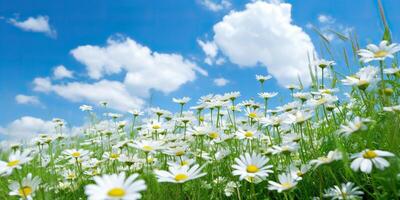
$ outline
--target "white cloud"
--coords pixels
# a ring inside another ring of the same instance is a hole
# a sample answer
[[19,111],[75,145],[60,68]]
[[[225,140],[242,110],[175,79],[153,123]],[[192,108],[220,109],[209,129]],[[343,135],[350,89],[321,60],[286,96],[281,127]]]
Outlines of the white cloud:
[[216,12],[221,10],[228,9],[231,7],[231,3],[230,0],[200,0],[200,2],[203,6],[209,10]]
[[217,78],[213,80],[214,84],[217,86],[221,87],[227,85],[230,81],[226,79],[221,77],[222,78]]
[[[122,111],[142,107],[151,90],[160,91],[167,94],[178,89],[182,85],[188,82],[195,80],[197,73],[207,76],[207,72],[200,68],[193,62],[184,58],[179,54],[170,53],[170,54],[155,52],[129,38],[109,38],[105,47],[89,45],[80,46],[72,50],[71,53],[75,59],[85,65],[89,77],[96,80],[96,82],[69,82],[62,84],[55,84],[47,77],[41,77],[35,78],[33,82],[35,91],[47,93],[53,92],[58,95],[70,101],[84,103],[89,102],[97,105],[99,101],[107,101],[110,107]],[[106,80],[105,77],[110,75],[123,73],[123,81],[112,80]]]
[[39,105],[40,103],[39,98],[36,96],[31,96],[19,94],[15,97],[16,102],[19,104],[30,104]]
[[334,23],[335,21],[335,19],[328,15],[320,14],[318,17],[318,21],[321,23]]
[[34,90],[41,92],[53,92],[62,97],[73,102],[89,102],[93,104],[97,104],[101,101],[107,101],[110,107],[122,111],[126,111],[129,109],[139,108],[144,104],[143,100],[130,94],[130,93],[127,89],[123,83],[117,81],[101,80],[97,82],[93,83],[74,82],[70,82],[66,84],[52,84],[48,78],[36,78],[34,81]]
[[195,80],[197,72],[203,75],[207,75],[207,72],[200,68],[193,62],[184,58],[179,54],[173,54],[159,53],[151,50],[147,47],[140,44],[129,38],[118,40],[110,38],[107,42],[107,46],[104,47],[88,45],[82,46],[72,50],[71,53],[77,60],[86,66],[89,76],[94,79],[98,79],[106,75],[121,73],[122,71],[126,72],[125,76],[124,83],[128,89],[134,91],[138,96],[147,97],[151,89],[167,93],[177,90],[180,86],[188,82]]
[[5,127],[0,127],[0,134],[4,135],[6,136],[8,140],[26,140],[31,138],[36,135],[44,133],[47,134],[53,134],[55,129],[54,128],[54,124],[50,121],[46,121],[42,119],[29,116],[25,116],[18,119],[17,119],[10,123]]
[[255,1],[255,2],[247,4],[245,10],[241,11],[233,11],[224,17],[222,21],[214,25],[214,41],[220,51],[228,57],[231,62],[237,64],[241,67],[253,67],[261,64],[267,67],[269,73],[275,77],[279,84],[298,83],[298,77],[302,79],[303,84],[308,85],[311,81],[308,70],[308,54],[314,54],[314,47],[309,36],[303,31],[301,27],[292,24],[291,11],[291,5],[287,3],[270,3],[262,1]]
[[216,56],[217,56],[218,52],[218,48],[216,44],[214,42],[210,41],[203,41],[199,39],[197,41],[198,45],[199,44],[206,56],[206,59],[205,57],[204,62],[208,64],[208,65],[212,65]]
[[25,31],[35,32],[44,33],[49,36],[52,37],[56,37],[57,34],[55,29],[52,28],[49,23],[49,17],[47,16],[39,16],[35,17],[30,17],[24,21],[18,21],[18,19],[9,19],[9,22],[13,25]]
[[69,70],[64,66],[62,65],[58,65],[60,66],[56,66],[53,71],[53,75],[54,79],[60,79],[69,78],[73,78],[73,72]]

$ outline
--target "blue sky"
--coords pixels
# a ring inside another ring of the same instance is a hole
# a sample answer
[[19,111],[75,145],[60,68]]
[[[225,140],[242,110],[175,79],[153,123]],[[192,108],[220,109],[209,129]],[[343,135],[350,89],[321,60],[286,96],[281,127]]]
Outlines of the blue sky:
[[[78,108],[82,104],[95,104],[82,97],[71,100],[53,91],[41,91],[35,90],[34,78],[49,77],[53,85],[64,85],[72,82],[93,84],[101,80],[117,81],[122,82],[126,73],[124,68],[118,73],[106,74],[100,79],[89,78],[87,66],[80,61],[72,55],[72,50],[84,45],[101,48],[107,46],[107,41],[111,36],[117,42],[128,38],[136,43],[149,48],[153,52],[159,52],[167,55],[178,54],[186,61],[188,61],[207,72],[206,76],[193,68],[194,77],[182,81],[173,91],[163,92],[158,89],[149,89],[150,95],[139,94],[139,99],[148,102],[141,107],[147,107],[151,95],[151,104],[174,110],[178,107],[171,102],[172,97],[190,96],[194,99],[209,93],[222,93],[232,91],[241,91],[243,97],[256,97],[259,88],[254,78],[255,74],[266,74],[270,72],[265,66],[269,59],[259,61],[251,67],[239,67],[240,63],[245,63],[248,55],[232,55],[228,52],[238,46],[224,45],[226,30],[222,30],[217,34],[213,28],[216,23],[224,21],[224,16],[230,15],[230,11],[243,12],[251,1],[187,0],[131,0],[111,1],[99,0],[75,1],[22,1],[0,0],[0,94],[0,127],[6,127],[15,120],[27,115],[49,121],[54,117],[59,117],[74,125],[81,125],[83,114]],[[381,39],[382,28],[377,7],[377,2],[373,0],[326,0],[322,1],[312,0],[289,0],[284,2],[292,5],[291,24],[300,27],[305,35],[309,36],[315,49],[319,51],[320,41],[317,35],[309,28],[310,24],[322,29],[328,27],[341,31],[352,30],[356,32],[362,47],[370,42],[377,43]],[[396,8],[400,8],[400,0],[382,0],[395,43],[399,41],[400,17]],[[218,43],[218,54],[214,58],[213,65],[206,64],[204,60],[206,56],[198,42],[198,40]],[[45,17],[50,27],[34,31],[22,28],[17,24],[24,22],[30,17],[36,18],[40,16]],[[275,78],[269,81],[266,90],[280,92],[283,96],[274,100],[273,105],[277,105],[287,97],[287,92]],[[73,71],[74,78],[52,79],[54,67],[64,65],[68,70]],[[35,96],[36,102],[19,103],[15,100],[17,95]],[[229,81],[225,86],[216,86],[213,81],[217,78],[223,78]],[[339,49],[344,45],[336,38],[332,38],[332,46]],[[135,90],[127,88],[133,98],[138,96],[137,84]],[[214,64],[218,58],[225,59],[224,63],[220,65]],[[210,9],[210,1],[219,8]],[[220,42],[214,38],[215,34],[221,36]],[[269,40],[264,34],[264,39]],[[150,82],[152,77],[147,77]],[[158,88],[163,87],[157,84]]]

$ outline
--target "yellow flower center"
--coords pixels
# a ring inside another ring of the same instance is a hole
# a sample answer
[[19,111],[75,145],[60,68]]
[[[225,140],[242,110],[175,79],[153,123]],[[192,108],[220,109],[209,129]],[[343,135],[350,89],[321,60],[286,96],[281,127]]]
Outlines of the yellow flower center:
[[119,154],[113,153],[111,153],[110,156],[110,158],[114,159],[118,159],[119,158]]
[[32,192],[32,188],[28,186],[23,186],[25,187],[20,188],[18,191],[20,195],[21,196],[25,197],[29,196]]
[[363,157],[366,159],[372,159],[378,156],[374,151],[370,150],[369,150],[367,151],[363,154]]
[[181,181],[185,180],[189,178],[188,175],[184,174],[178,174],[175,176],[175,180],[177,181]]
[[292,187],[292,184],[288,182],[285,182],[280,185],[284,188],[288,188]]
[[20,162],[20,160],[13,160],[7,163],[8,168],[9,167],[13,167],[19,164]]
[[181,150],[182,151],[178,151],[174,154],[177,156],[181,156],[185,154],[185,152]]
[[254,133],[250,131],[246,131],[248,132],[245,132],[244,136],[245,134],[245,137],[251,137],[255,134]]
[[300,171],[299,171],[295,174],[299,177],[302,177],[304,174]]
[[388,52],[384,50],[380,50],[380,51],[375,52],[374,55],[375,58],[379,58],[384,57],[388,55]]
[[158,124],[155,124],[151,127],[154,129],[160,129],[162,127]]
[[71,155],[76,158],[80,156],[82,154],[79,152],[73,152]]
[[179,165],[184,166],[188,164],[188,161],[183,161],[179,163],[181,164]]
[[257,118],[257,113],[253,112],[252,112],[248,114],[248,117],[253,119],[256,118]]
[[111,188],[113,189],[109,190],[107,194],[108,194],[108,196],[112,197],[116,197],[116,198],[120,197],[124,197],[126,193],[124,189],[122,188]]
[[368,81],[364,80],[359,80],[358,84],[357,85],[360,89],[364,90],[368,87],[370,83]]
[[148,145],[144,145],[146,146],[143,146],[143,150],[146,151],[152,151],[153,149],[154,148]]
[[76,178],[76,175],[73,173],[67,175],[67,179],[71,179],[72,180]]
[[209,138],[210,137],[213,139],[215,139],[219,137],[219,134],[217,132],[213,132],[209,134]]
[[257,166],[253,165],[248,165],[246,169],[248,173],[255,173],[259,171],[259,168]]

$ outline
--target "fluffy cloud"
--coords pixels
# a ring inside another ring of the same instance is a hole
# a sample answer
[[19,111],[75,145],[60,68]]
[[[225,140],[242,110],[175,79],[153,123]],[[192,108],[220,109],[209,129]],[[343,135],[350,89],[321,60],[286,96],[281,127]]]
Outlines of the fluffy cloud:
[[10,19],[9,22],[13,25],[25,31],[35,32],[44,33],[49,36],[52,37],[56,37],[57,34],[55,29],[52,28],[49,23],[49,17],[47,16],[38,16],[36,17],[30,17],[27,19],[23,21],[18,21],[18,19]]
[[270,3],[262,1],[256,1],[246,5],[245,11],[233,11],[224,17],[222,21],[214,25],[214,42],[222,53],[228,57],[231,62],[243,67],[253,67],[261,64],[267,67],[269,73],[274,76],[281,85],[292,83],[298,83],[298,77],[302,79],[303,84],[308,85],[311,81],[308,70],[308,54],[314,54],[314,47],[309,36],[298,26],[292,24],[291,11],[291,5],[287,3]]
[[212,65],[214,61],[214,59],[217,55],[218,51],[218,49],[217,45],[213,42],[207,41],[203,41],[198,39],[197,42],[199,44],[206,56],[205,60],[203,61],[209,65]]
[[6,136],[8,140],[16,140],[29,139],[38,134],[44,133],[49,134],[55,133],[54,132],[54,124],[50,121],[46,121],[39,118],[37,118],[29,116],[25,116],[18,119],[17,119],[12,122],[5,127],[0,127],[0,134],[4,135]]
[[116,81],[103,80],[93,83],[74,82],[70,82],[66,84],[53,84],[49,78],[36,78],[34,81],[34,90],[36,91],[50,93],[48,92],[53,92],[62,97],[73,102],[89,102],[97,105],[101,101],[107,101],[110,107],[122,111],[126,111],[129,109],[139,108],[144,104],[143,100],[130,94],[130,92],[126,89],[125,85],[120,82]]
[[31,96],[20,94],[18,94],[15,98],[16,102],[19,104],[28,104],[39,105],[40,103],[39,98],[36,96]]
[[318,21],[321,23],[334,23],[335,21],[333,17],[332,19],[332,17],[328,15],[320,14],[318,17]]
[[147,97],[151,89],[167,93],[177,90],[180,86],[188,82],[195,80],[197,72],[205,76],[208,73],[191,61],[184,58],[179,54],[173,54],[160,53],[153,51],[147,47],[140,44],[129,38],[124,38],[119,40],[110,38],[105,47],[88,45],[82,46],[72,50],[71,53],[77,60],[86,66],[89,76],[94,79],[98,79],[104,76],[119,73],[122,71],[126,72],[125,76],[124,83],[128,89],[134,91],[138,96]]
[[200,2],[203,6],[209,10],[216,12],[221,10],[230,8],[231,6],[231,2],[228,0],[200,0]]
[[217,78],[213,80],[214,84],[217,86],[221,87],[227,85],[230,81],[226,79],[221,77],[222,78]]
[[[151,90],[160,91],[167,94],[178,89],[182,85],[188,82],[195,80],[197,73],[207,76],[207,72],[200,68],[193,62],[184,58],[178,54],[170,54],[155,52],[129,38],[109,38],[105,47],[89,45],[80,46],[70,51],[75,59],[84,64],[90,78],[97,81],[93,82],[88,81],[84,82],[75,81],[61,84],[53,83],[49,77],[37,77],[33,82],[35,91],[46,93],[54,93],[70,101],[84,103],[89,102],[97,105],[99,101],[107,101],[110,107],[122,111],[142,107]],[[123,74],[123,81],[109,80],[104,78],[114,74]],[[65,77],[65,73],[61,76],[57,76],[55,70],[54,77]]]
[[73,78],[73,72],[69,70],[64,66],[62,65],[58,65],[60,66],[56,66],[53,71],[53,75],[54,79],[60,79],[69,78]]

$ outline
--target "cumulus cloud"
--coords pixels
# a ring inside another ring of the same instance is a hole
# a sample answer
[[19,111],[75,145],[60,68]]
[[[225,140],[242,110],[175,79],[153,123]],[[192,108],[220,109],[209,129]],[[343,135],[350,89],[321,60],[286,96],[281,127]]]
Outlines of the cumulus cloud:
[[101,80],[97,82],[93,83],[74,82],[70,82],[65,84],[54,84],[47,78],[43,78],[39,77],[34,80],[34,90],[36,91],[50,93],[48,92],[53,92],[58,95],[64,98],[73,102],[89,102],[97,105],[101,101],[107,101],[110,107],[122,111],[126,111],[129,109],[139,108],[144,104],[143,100],[130,94],[130,93],[127,89],[123,83],[117,81]]
[[19,104],[28,104],[39,105],[40,103],[39,98],[36,96],[31,96],[20,94],[18,94],[15,98],[16,102]]
[[118,39],[109,38],[105,47],[89,45],[80,46],[70,52],[77,60],[85,65],[89,76],[94,79],[98,79],[104,76],[119,73],[122,71],[126,72],[125,76],[124,83],[129,90],[135,91],[135,95],[147,97],[151,89],[167,93],[177,90],[182,85],[188,82],[196,80],[196,72],[207,76],[207,72],[200,68],[193,62],[183,57],[182,55],[173,53],[169,54],[156,52],[145,46],[144,46],[129,38]]
[[217,78],[213,80],[214,84],[217,86],[221,87],[227,85],[230,81],[226,79],[221,77],[222,78]]
[[[107,44],[104,46],[86,45],[77,47],[71,51],[72,56],[81,63],[85,65],[89,77],[96,81],[88,80],[84,82],[80,81],[68,82],[60,84],[53,83],[49,77],[38,77],[33,80],[34,91],[46,93],[54,93],[70,101],[84,103],[89,102],[97,105],[99,101],[107,101],[110,107],[122,111],[142,107],[151,90],[159,91],[166,94],[176,90],[182,85],[188,82],[195,80],[197,73],[207,76],[207,72],[198,66],[193,62],[176,53],[161,53],[153,51],[149,48],[140,44],[129,38],[114,38],[107,39]],[[106,77],[115,74],[122,74],[124,80],[107,80]],[[57,75],[55,70],[53,77],[61,77]],[[66,76],[63,72],[61,78]]]
[[7,125],[6,127],[0,127],[0,134],[1,134],[6,136],[8,140],[16,140],[29,139],[35,136],[36,135],[44,133],[46,134],[50,134],[54,133],[54,124],[50,121],[46,121],[42,119],[29,116],[25,116],[15,120]]
[[216,12],[226,9],[229,9],[231,6],[231,2],[228,0],[200,0],[200,3],[206,8],[211,11]]
[[56,80],[67,78],[73,78],[73,72],[69,70],[64,66],[62,65],[58,65],[60,66],[56,66],[53,71],[53,75],[54,79],[58,79]]
[[268,70],[269,74],[273,75],[281,85],[292,83],[298,83],[298,77],[300,77],[304,85],[308,85],[311,81],[308,70],[308,54],[314,54],[314,47],[309,36],[300,27],[293,24],[291,16],[291,5],[287,3],[270,3],[262,1],[256,1],[246,5],[246,8],[242,11],[232,11],[213,27],[214,33],[214,42],[222,53],[229,58],[229,61],[242,67],[253,67],[259,64],[266,66]]
[[35,32],[44,33],[49,36],[52,37],[56,37],[57,33],[55,29],[50,26],[49,21],[49,17],[47,16],[39,16],[35,17],[30,17],[23,21],[19,21],[19,20],[15,18],[9,19],[9,23],[25,31]]
[[212,65],[216,56],[217,56],[218,51],[218,47],[217,46],[214,42],[210,41],[203,41],[199,39],[197,41],[198,45],[199,44],[206,56],[205,60],[203,61],[209,65]]

